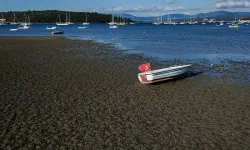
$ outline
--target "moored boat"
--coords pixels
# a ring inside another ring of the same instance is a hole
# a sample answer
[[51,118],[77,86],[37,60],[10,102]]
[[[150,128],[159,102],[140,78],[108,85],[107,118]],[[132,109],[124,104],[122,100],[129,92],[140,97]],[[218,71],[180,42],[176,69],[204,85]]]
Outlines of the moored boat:
[[240,25],[233,23],[235,24],[229,25],[229,28],[238,28],[239,26]]
[[25,30],[31,28],[29,26],[25,25],[18,27],[18,29]]
[[58,28],[55,26],[51,26],[53,27],[48,27],[45,29],[49,30],[53,30]]
[[119,27],[116,25],[110,25],[109,28],[114,29]]
[[53,34],[64,34],[64,31],[62,30],[59,30],[51,32]]
[[64,23],[61,22],[61,18],[59,13],[59,22],[56,23],[56,25],[61,26],[68,26],[69,24],[67,21],[68,20],[67,16],[67,12],[66,14],[66,22]]
[[178,66],[174,66],[166,68],[155,70],[151,70],[150,68],[150,64],[148,63],[149,64],[144,64],[139,67],[139,71],[140,70],[144,72],[138,74],[139,81],[143,84],[149,84],[162,81],[171,79],[175,78],[175,77],[180,75],[186,73],[189,67],[191,67],[191,64],[187,65]]
[[82,23],[82,25],[89,25],[91,23],[88,22],[88,18],[86,12],[85,15],[85,22]]
[[80,26],[77,28],[82,29],[86,29],[88,27],[84,26]]
[[18,29],[10,29],[10,31],[18,31],[20,29],[16,28]]

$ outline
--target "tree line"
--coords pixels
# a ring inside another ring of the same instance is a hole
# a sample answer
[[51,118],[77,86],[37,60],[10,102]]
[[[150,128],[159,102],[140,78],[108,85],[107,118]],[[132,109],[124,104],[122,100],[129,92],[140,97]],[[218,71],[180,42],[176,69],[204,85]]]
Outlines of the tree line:
[[[55,10],[50,10],[38,11],[32,10],[34,11],[12,12],[13,11],[6,12],[2,12],[4,20],[5,18],[6,20],[6,22],[13,22],[14,20],[14,13],[15,15],[15,22],[24,22],[25,20],[25,15],[28,22],[28,15],[29,17],[31,22],[36,23],[52,23],[59,22],[59,14],[60,16],[61,22],[65,22],[66,20],[66,13],[69,18],[69,14],[70,16],[70,21],[73,22],[85,22],[87,15],[88,21],[89,22],[94,22],[103,23],[110,22],[112,19],[112,15],[110,14],[102,14],[95,12],[70,12]],[[124,19],[127,21],[131,21],[130,19],[126,18]],[[115,20],[118,20],[117,16],[116,18],[115,16]]]

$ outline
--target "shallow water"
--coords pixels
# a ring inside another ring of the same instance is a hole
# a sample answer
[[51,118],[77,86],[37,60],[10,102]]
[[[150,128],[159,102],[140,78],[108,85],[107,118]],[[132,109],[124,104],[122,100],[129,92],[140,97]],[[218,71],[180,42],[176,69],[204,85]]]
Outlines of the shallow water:
[[[63,36],[82,38],[80,39],[91,39],[107,43],[113,43],[121,49],[125,49],[133,53],[141,53],[147,56],[152,56],[164,60],[180,59],[183,60],[206,59],[210,61],[217,61],[222,59],[243,60],[250,60],[250,26],[242,25],[238,30],[229,28],[227,24],[222,27],[218,27],[213,24],[209,25],[159,25],[159,26],[148,24],[139,24],[123,26],[117,29],[109,29],[107,24],[91,24],[88,29],[78,29],[79,24],[75,24],[68,26],[61,26],[60,28],[66,32]],[[9,31],[10,28],[14,28],[18,27],[14,25],[0,26],[0,36],[51,36],[51,30],[46,30],[46,26],[52,26],[49,24],[40,24],[38,25],[33,25],[29,30],[25,30],[14,32]]]
[[[199,25],[162,25],[142,24],[138,24],[123,26],[116,29],[109,29],[107,24],[90,24],[87,29],[77,29],[81,24],[74,24],[69,26],[60,26],[60,29],[65,31],[65,34],[61,36],[71,37],[81,39],[88,39],[95,40],[99,42],[112,43],[118,48],[129,53],[143,54],[148,57],[152,57],[163,62],[180,62],[178,61],[189,63],[198,64],[198,68],[202,70],[210,70],[215,76],[218,72],[223,73],[224,71],[228,75],[228,70],[233,69],[241,70],[244,68],[249,68],[249,64],[239,65],[235,67],[228,63],[229,61],[242,62],[250,62],[250,26],[245,24],[241,25],[239,29],[234,29],[230,28],[226,25],[219,27],[215,26],[215,24]],[[54,24],[33,24],[30,29],[13,32],[9,31],[9,29],[18,27],[15,25],[10,25],[0,26],[0,36],[55,36],[51,34],[51,30],[46,30],[46,26],[51,26]],[[219,68],[220,72],[217,67],[210,67],[211,64],[218,64],[220,63],[224,64],[224,68]],[[243,69],[248,72],[243,72],[244,76],[249,76],[249,69]]]

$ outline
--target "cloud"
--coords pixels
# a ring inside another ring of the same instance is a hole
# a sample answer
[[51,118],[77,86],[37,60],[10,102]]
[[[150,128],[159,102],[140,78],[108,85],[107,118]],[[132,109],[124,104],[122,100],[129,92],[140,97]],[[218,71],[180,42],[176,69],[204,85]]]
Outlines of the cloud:
[[145,7],[137,6],[139,7],[127,8],[123,7],[119,7],[111,8],[107,9],[108,12],[131,12],[129,13],[134,12],[167,12],[184,11],[192,11],[199,10],[199,8],[185,8],[181,6],[177,7],[173,8],[175,7],[156,7],[158,6]]
[[110,9],[112,8],[108,9],[108,11],[119,12],[147,12],[156,11],[160,11],[159,8],[155,7],[157,6],[147,7],[143,7],[139,6],[137,7],[129,8],[121,7],[117,7]]
[[215,8],[220,9],[235,8],[250,8],[250,0],[218,0],[220,1],[216,1]]
[[166,0],[166,3],[170,5],[174,3],[174,1],[177,1],[175,0]]

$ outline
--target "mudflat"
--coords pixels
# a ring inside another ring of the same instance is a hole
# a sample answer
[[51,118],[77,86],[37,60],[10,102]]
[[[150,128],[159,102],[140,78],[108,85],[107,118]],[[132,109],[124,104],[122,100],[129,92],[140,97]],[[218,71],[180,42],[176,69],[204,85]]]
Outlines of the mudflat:
[[[116,50],[112,45],[97,43],[93,41],[71,40],[61,37],[0,37],[0,149],[250,149],[250,86],[246,84],[240,84],[226,80],[202,75],[191,76],[186,78],[147,86],[140,84],[137,78],[137,67],[149,60],[139,55],[125,54]],[[156,62],[154,67],[161,67]]]

